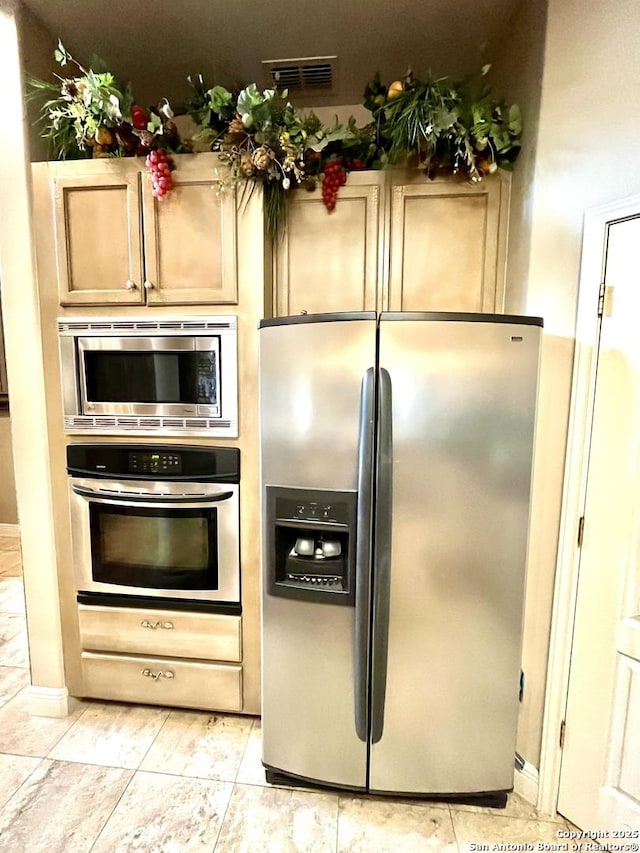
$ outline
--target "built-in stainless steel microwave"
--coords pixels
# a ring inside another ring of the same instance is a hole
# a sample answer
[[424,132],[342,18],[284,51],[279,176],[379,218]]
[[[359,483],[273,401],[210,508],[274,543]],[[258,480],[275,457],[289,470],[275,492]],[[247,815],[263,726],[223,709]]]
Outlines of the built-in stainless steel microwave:
[[231,316],[148,319],[135,318],[59,318],[58,323],[65,431],[69,433],[107,434],[202,435],[238,437],[237,400],[237,317]]

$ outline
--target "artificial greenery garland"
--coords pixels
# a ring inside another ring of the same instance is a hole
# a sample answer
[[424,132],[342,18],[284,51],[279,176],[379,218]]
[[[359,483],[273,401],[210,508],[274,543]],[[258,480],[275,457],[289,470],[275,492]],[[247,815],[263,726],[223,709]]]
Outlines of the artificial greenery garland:
[[[405,164],[421,166],[430,177],[446,172],[476,181],[499,168],[511,168],[519,152],[522,127],[519,107],[494,100],[484,79],[490,68],[487,64],[479,76],[455,84],[446,77],[419,81],[412,72],[386,86],[377,74],[365,87],[364,106],[372,112],[372,121],[360,128],[352,116],[347,123],[326,127],[313,112],[301,112],[289,101],[287,92],[273,89],[258,90],[255,82],[234,92],[218,85],[209,88],[201,76],[189,80],[194,90],[184,107],[199,128],[194,139],[205,142],[229,166],[230,182],[249,191],[262,184],[265,219],[269,235],[276,240],[282,236],[286,221],[286,203],[289,191],[301,185],[313,190],[318,182],[323,182],[323,201],[332,211],[339,188],[349,171]],[[166,152],[191,151],[191,141],[180,140],[167,99],[148,109],[136,104],[129,84],[122,86],[101,63],[94,61],[89,69],[84,68],[59,44],[54,56],[63,68],[73,64],[80,73],[71,78],[56,74],[56,83],[29,78],[32,93],[50,95],[42,106],[43,136],[49,140],[55,158],[91,156],[135,156],[160,148]]]

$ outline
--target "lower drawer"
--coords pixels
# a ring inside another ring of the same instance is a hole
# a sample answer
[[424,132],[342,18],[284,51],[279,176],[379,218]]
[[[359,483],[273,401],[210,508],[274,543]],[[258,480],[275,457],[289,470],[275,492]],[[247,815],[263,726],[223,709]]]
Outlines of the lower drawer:
[[84,696],[138,703],[226,711],[242,711],[242,667],[238,665],[213,664],[162,658],[82,652],[81,656]]
[[241,617],[227,615],[177,611],[79,605],[78,612],[81,648],[93,651],[107,651],[111,652],[237,662],[241,661]]

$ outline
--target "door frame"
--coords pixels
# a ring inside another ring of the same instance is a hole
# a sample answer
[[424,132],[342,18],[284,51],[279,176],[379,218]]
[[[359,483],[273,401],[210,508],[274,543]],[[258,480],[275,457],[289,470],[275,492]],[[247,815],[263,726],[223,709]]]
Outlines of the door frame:
[[600,319],[597,308],[601,285],[604,281],[607,230],[611,223],[640,215],[640,194],[588,209],[584,217],[581,263],[579,281],[573,371],[562,502],[543,721],[537,808],[544,813],[555,813],[559,792],[562,751],[560,747],[560,733],[566,710],[579,569],[578,526],[585,504],[600,330]]

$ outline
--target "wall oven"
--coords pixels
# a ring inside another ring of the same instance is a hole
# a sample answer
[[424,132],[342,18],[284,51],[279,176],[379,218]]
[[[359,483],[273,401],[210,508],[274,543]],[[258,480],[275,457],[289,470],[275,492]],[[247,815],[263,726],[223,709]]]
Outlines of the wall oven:
[[101,443],[97,444],[72,444],[67,447],[73,556],[79,602],[105,605],[173,607],[184,609],[240,612],[239,504],[239,449],[231,448]]
[[65,431],[71,433],[94,433],[186,435],[237,436],[237,318],[233,316],[143,319],[139,318],[59,318],[58,325]]

